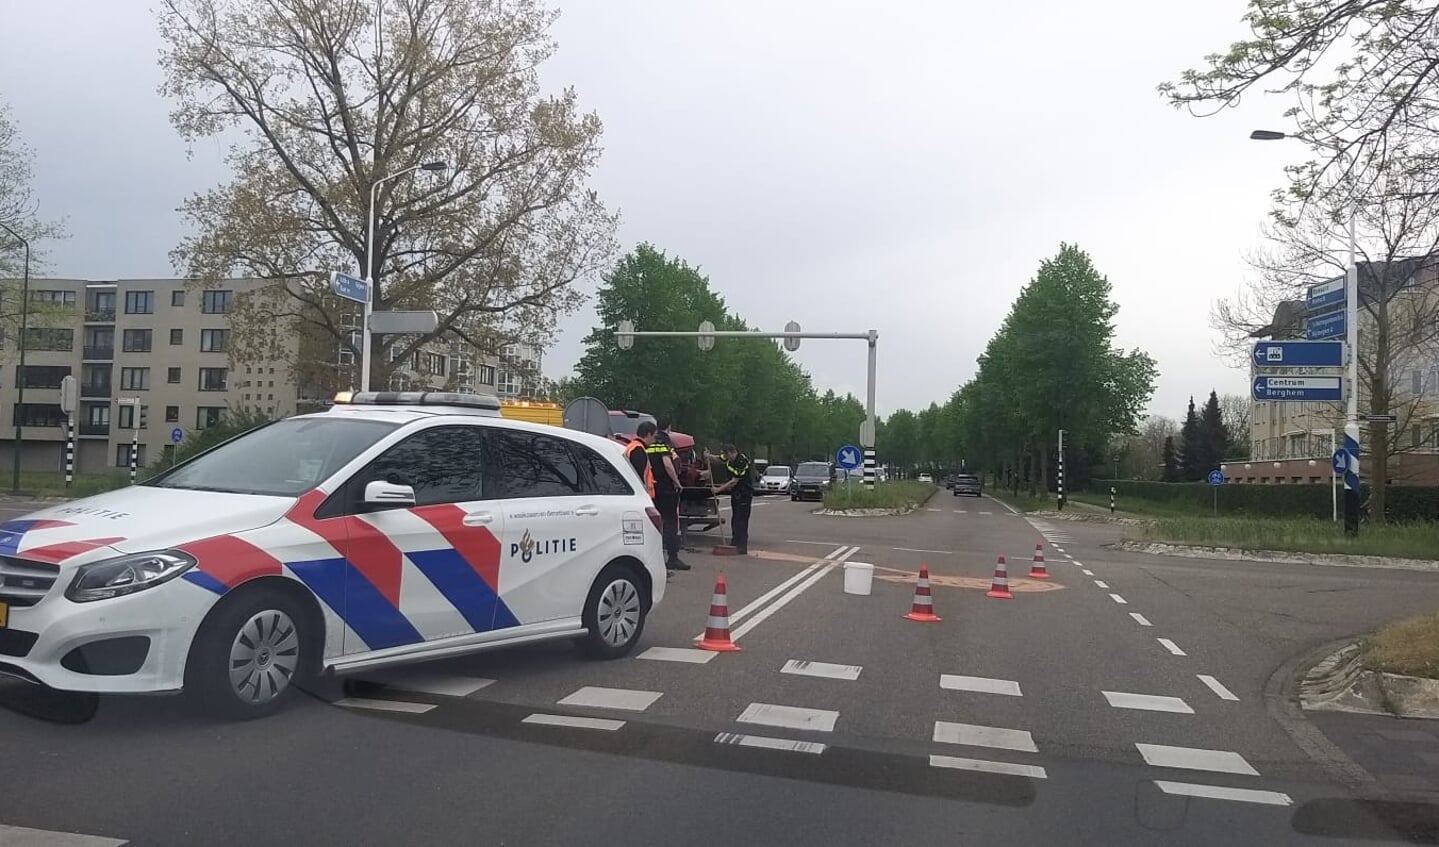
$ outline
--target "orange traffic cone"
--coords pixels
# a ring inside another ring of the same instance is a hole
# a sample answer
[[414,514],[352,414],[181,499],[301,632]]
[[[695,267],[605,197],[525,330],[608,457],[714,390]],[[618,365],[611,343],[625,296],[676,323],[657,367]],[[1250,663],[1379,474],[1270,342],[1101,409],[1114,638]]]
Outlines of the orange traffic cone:
[[695,648],[720,652],[737,652],[742,649],[731,640],[727,604],[727,589],[724,575],[718,575],[711,603],[706,630],[703,637],[695,642]]
[[1043,551],[1043,544],[1036,543],[1032,565],[1028,577],[1034,579],[1049,579],[1050,575],[1047,572]]
[[992,587],[987,593],[988,597],[1000,599],[1014,599],[1008,587],[1007,566],[1004,554],[999,554],[992,581]]
[[938,622],[942,619],[934,614],[930,583],[927,565],[922,564],[919,572],[912,603],[912,611],[903,617],[909,620],[921,622]]

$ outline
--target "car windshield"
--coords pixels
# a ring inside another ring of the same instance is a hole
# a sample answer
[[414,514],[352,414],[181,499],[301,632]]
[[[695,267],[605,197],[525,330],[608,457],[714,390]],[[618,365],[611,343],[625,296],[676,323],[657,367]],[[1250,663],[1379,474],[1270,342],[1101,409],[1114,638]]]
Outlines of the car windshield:
[[362,452],[399,426],[389,422],[330,416],[308,416],[282,420],[250,431],[143,484],[157,487],[278,496],[298,496],[327,479]]
[[771,467],[766,470],[765,476],[770,477],[785,477],[790,475],[790,468],[786,466],[780,466],[778,467]]
[[807,463],[799,466],[795,475],[798,477],[822,477],[827,478],[829,475],[829,466],[824,463]]
[[632,417],[622,413],[610,413],[611,428],[614,435],[634,436],[640,424],[645,421],[655,422],[655,418],[649,415],[641,414]]

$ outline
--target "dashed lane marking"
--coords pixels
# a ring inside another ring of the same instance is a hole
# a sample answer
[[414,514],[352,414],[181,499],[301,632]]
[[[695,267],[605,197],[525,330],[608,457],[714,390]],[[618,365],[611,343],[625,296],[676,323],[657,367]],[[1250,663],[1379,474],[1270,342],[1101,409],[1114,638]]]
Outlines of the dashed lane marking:
[[1135,622],[1142,626],[1148,627],[1152,626],[1151,622],[1142,614],[1135,612],[1129,612],[1131,618],[1135,620]]
[[1171,640],[1166,638],[1157,638],[1156,640],[1172,654],[1176,656],[1185,656],[1188,655]]
[[1023,696],[1019,685],[1017,681],[959,675],[941,674],[939,681],[941,689],[965,691],[1012,696]]
[[527,724],[599,730],[604,731],[616,731],[625,726],[626,721],[610,719],[540,713],[534,713],[524,718],[521,722]]
[[1116,603],[1122,605],[1126,605],[1127,601],[1120,595],[1116,593],[1112,593],[1108,596]]
[[13,847],[118,847],[130,843],[126,840],[72,833],[28,828],[0,824],[0,845],[13,845]]
[[1137,743],[1136,747],[1147,764],[1151,766],[1255,776],[1260,774],[1240,754],[1230,751]]
[[585,686],[558,701],[558,705],[589,707],[633,711],[644,711],[662,696],[664,692],[611,688],[592,686]]
[[[827,556],[825,562],[819,563],[819,569],[765,607],[760,609],[742,624],[734,628],[731,634],[731,641],[737,641],[769,617],[814,585],[838,565],[841,564],[861,548],[855,546],[839,548]],[[759,601],[746,606],[746,611],[756,606]]]
[[636,658],[640,659],[701,664],[707,663],[720,654],[716,652],[689,648],[680,648],[657,646],[647,649]]
[[968,724],[936,721],[934,725],[933,741],[937,743],[947,743],[968,746],[977,746],[1028,752],[1038,752],[1031,734],[1027,731]]
[[1153,783],[1166,794],[1209,799],[1227,800],[1281,806],[1290,806],[1293,802],[1289,795],[1279,792],[1157,780]]
[[1082,569],[1082,573],[1087,576],[1093,577],[1094,573],[1087,569]]
[[735,733],[721,732],[713,738],[716,743],[811,754],[822,754],[828,746],[823,743]]
[[1017,776],[1039,779],[1048,778],[1044,768],[1036,766],[936,755],[930,755],[930,765],[936,767],[975,771],[994,774]]
[[1101,691],[1111,706],[1117,708],[1189,714],[1194,714],[1194,710],[1181,698],[1166,696],[1107,691]]
[[946,550],[928,549],[914,548],[894,547],[889,549],[900,551],[909,552],[924,553],[946,555],[952,555],[953,551]]
[[1212,675],[1201,674],[1197,674],[1197,678],[1208,687],[1221,699],[1229,701],[1238,701],[1239,697],[1221,683]]
[[844,680],[857,680],[862,670],[862,666],[845,665],[792,659],[787,661],[781,669],[781,673]]
[[1109,585],[1105,582],[1097,579],[1093,581],[1095,585],[1103,589],[1108,589]]
[[417,714],[423,714],[436,708],[436,704],[381,700],[365,698],[347,697],[335,701],[334,705],[349,708]]
[[737,722],[749,723],[793,729],[827,732],[832,732],[840,713],[836,711],[760,703],[752,703],[736,718]]
[[1074,558],[1072,554],[1069,554],[1066,552],[1062,554],[1068,559],[1073,560]]

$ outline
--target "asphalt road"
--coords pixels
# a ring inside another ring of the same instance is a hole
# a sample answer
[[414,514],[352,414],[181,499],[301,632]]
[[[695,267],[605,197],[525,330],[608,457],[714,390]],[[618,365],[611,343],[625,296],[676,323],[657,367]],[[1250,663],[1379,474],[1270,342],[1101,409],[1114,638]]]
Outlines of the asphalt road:
[[[0,845],[25,844],[37,829],[89,835],[35,844],[590,844],[663,845],[1392,843],[1399,838],[1372,809],[1354,802],[1342,771],[1274,701],[1279,674],[1297,655],[1385,619],[1439,606],[1439,574],[1168,558],[1114,551],[1111,527],[1019,517],[991,499],[953,498],[941,491],[923,511],[903,518],[836,518],[810,514],[815,505],[765,499],[754,511],[750,557],[689,556],[695,570],[676,576],[635,657],[608,663],[587,662],[560,644],[442,662],[319,688],[277,717],[244,724],[218,723],[195,713],[181,698],[44,698],[36,690],[0,682]],[[737,654],[700,653],[688,647],[704,626],[716,574],[725,573]],[[908,622],[915,572],[928,564],[939,623]],[[867,597],[843,593],[843,560],[874,564],[876,579]],[[997,556],[1007,555],[1013,600],[986,597]],[[1036,544],[1042,544],[1051,580],[1027,578]]]

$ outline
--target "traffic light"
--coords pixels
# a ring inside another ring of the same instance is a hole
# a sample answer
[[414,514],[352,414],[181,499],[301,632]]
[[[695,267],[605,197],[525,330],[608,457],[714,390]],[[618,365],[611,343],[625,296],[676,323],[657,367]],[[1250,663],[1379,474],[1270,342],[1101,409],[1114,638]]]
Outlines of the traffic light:
[[139,406],[139,421],[138,428],[142,429],[147,428],[147,422],[148,406],[143,404]]

